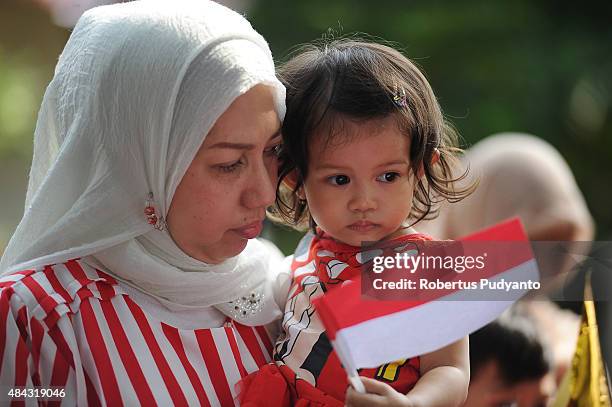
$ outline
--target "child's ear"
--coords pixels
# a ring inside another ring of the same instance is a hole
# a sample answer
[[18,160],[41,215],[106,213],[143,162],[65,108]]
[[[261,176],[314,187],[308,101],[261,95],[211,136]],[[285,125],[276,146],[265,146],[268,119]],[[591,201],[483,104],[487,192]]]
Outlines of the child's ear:
[[[432,155],[431,161],[430,163],[432,167],[434,165],[439,161],[440,157],[440,151],[436,148],[435,148]],[[420,179],[425,175],[424,172],[424,167],[421,163],[421,165],[417,174],[419,179]]]
[[[283,179],[282,183],[287,187],[293,190],[296,188],[298,181],[298,173],[296,169],[294,169],[286,175]],[[296,191],[296,193],[299,199],[305,199],[304,191],[303,190],[303,186]]]

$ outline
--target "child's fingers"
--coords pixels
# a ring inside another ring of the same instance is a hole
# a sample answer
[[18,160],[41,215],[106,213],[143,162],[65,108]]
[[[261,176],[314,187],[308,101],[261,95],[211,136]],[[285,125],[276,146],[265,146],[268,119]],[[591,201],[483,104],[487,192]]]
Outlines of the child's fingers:
[[365,388],[367,393],[372,394],[383,395],[387,395],[391,392],[396,392],[392,387],[385,383],[371,378],[364,377],[360,377],[361,380]]
[[389,406],[389,404],[396,392],[391,386],[382,382],[372,379],[364,377],[360,377],[361,380],[366,390],[366,394],[357,393],[352,387],[348,387],[345,400],[346,406],[355,407],[368,406],[372,407],[379,406]]
[[365,394],[359,393],[351,387],[349,387],[346,394],[345,401],[345,406],[350,407],[363,407],[384,406],[384,398],[376,394]]

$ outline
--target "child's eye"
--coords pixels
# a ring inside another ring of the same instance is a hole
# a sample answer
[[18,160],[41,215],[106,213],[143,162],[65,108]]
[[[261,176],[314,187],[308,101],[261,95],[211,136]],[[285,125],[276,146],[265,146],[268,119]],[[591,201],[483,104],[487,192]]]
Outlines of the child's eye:
[[333,185],[338,185],[338,186],[347,184],[350,182],[350,178],[348,176],[344,175],[333,175],[335,176],[328,177],[328,181]]
[[401,176],[400,175],[400,174],[396,172],[387,172],[383,174],[382,174],[376,178],[379,181],[383,182],[390,183],[394,181]]
[[233,163],[227,165],[223,165],[221,164],[216,166],[216,168],[220,171],[224,173],[231,173],[237,170],[242,166],[244,165],[244,162],[240,159]]

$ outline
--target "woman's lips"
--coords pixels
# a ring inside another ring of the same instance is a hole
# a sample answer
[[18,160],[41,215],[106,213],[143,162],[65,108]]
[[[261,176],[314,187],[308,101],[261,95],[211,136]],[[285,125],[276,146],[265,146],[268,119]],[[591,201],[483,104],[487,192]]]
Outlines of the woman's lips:
[[233,229],[238,235],[245,239],[252,239],[256,237],[261,233],[263,226],[263,221],[256,221],[239,228]]
[[353,223],[348,226],[348,228],[356,232],[368,232],[373,230],[379,226],[378,224],[368,221],[367,221],[361,220],[363,221],[358,221]]

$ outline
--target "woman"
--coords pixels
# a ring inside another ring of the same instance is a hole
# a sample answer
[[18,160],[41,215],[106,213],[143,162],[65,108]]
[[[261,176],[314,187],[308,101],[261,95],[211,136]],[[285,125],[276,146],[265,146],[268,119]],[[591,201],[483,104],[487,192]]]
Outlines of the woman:
[[[207,0],[149,1],[102,6],[84,14],[71,35],[43,100],[36,129],[34,151],[24,215],[0,263],[0,359],[0,384],[5,388],[27,387],[41,390],[57,385],[63,392],[53,394],[69,405],[193,405],[234,405],[235,383],[269,359],[270,341],[261,325],[281,315],[265,282],[272,257],[265,245],[253,239],[260,233],[266,207],[274,201],[280,121],[284,114],[284,89],[275,78],[273,62],[267,44],[240,15]],[[230,316],[251,326],[230,321]]]

